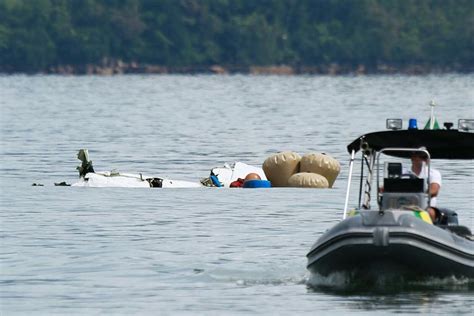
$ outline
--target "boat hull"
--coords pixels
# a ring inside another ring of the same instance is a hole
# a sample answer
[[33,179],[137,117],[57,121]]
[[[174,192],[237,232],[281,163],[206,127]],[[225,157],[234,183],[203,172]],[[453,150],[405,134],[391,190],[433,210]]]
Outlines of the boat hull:
[[418,218],[405,214],[408,212],[387,212],[381,216],[374,211],[344,220],[322,236],[307,255],[308,261],[307,269],[312,272],[325,276],[337,272],[358,272],[363,274],[396,273],[402,273],[405,278],[418,278],[427,276],[440,277],[447,277],[452,276],[474,278],[474,242],[438,227],[424,222]]

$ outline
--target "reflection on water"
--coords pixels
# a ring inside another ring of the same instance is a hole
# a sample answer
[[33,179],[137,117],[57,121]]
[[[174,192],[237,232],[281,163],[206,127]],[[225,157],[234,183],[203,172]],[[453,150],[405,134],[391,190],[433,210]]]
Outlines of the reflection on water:
[[458,314],[472,314],[472,304],[474,300],[471,295],[474,290],[474,280],[463,278],[459,279],[454,277],[438,278],[428,278],[416,281],[410,280],[404,280],[403,275],[388,278],[382,275],[373,283],[368,284],[347,274],[341,273],[334,273],[328,276],[312,274],[306,279],[308,293],[315,295],[329,295],[345,301],[348,308],[369,311],[390,311],[400,313],[417,313],[444,314],[446,304],[450,305],[450,308]]
[[319,289],[349,294],[377,293],[395,293],[401,291],[470,291],[474,290],[474,280],[467,278],[458,278],[453,276],[444,278],[428,277],[415,279],[406,279],[402,273],[384,274],[380,273],[377,278],[365,278],[359,274],[355,274],[350,272],[336,272],[327,276],[323,276],[318,274],[312,274],[306,279],[306,283],[309,289]]

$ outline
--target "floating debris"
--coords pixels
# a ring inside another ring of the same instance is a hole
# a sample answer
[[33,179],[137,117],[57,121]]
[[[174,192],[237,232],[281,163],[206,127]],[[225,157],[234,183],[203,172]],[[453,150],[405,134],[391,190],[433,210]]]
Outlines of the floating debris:
[[71,186],[71,184],[69,184],[64,181],[63,182],[55,183],[53,184],[56,186]]

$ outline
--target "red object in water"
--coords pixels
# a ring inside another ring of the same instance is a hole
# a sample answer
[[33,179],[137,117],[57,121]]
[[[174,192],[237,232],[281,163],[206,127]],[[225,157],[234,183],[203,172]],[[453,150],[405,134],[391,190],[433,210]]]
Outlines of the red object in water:
[[231,188],[236,187],[243,187],[244,181],[244,179],[240,178],[239,178],[235,181],[231,182],[230,186]]

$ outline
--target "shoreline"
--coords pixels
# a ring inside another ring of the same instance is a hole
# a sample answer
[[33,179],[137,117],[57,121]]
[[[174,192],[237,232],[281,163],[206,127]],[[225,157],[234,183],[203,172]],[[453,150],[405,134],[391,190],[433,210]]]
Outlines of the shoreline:
[[150,64],[142,64],[135,62],[127,63],[120,61],[105,61],[99,64],[67,65],[53,66],[41,71],[20,71],[0,66],[0,74],[12,75],[13,74],[25,74],[29,75],[44,74],[69,75],[101,75],[106,76],[128,74],[216,74],[227,75],[238,74],[261,75],[375,75],[383,75],[387,74],[394,75],[420,75],[453,73],[466,74],[474,73],[474,67],[463,67],[462,65],[446,66],[430,66],[418,64],[400,66],[384,64],[380,64],[375,66],[359,65],[345,65],[334,63],[315,66],[290,66],[286,65],[254,66],[217,65],[203,66],[166,66]]

